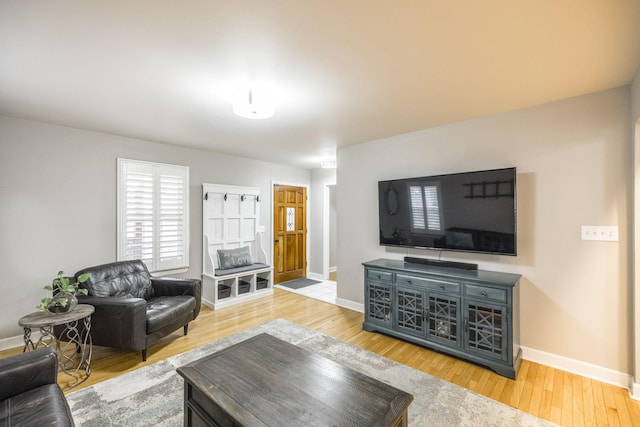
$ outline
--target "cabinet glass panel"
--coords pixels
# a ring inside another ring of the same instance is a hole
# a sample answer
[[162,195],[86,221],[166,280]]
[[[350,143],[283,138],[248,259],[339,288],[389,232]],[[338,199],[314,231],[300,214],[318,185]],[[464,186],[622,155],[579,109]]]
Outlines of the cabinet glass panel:
[[504,309],[484,305],[468,304],[468,350],[480,352],[483,354],[502,359],[505,355],[503,344],[503,339],[505,334],[504,327]]
[[368,317],[370,320],[374,320],[386,323],[391,323],[391,288],[388,286],[371,283],[368,286]]
[[459,341],[458,334],[458,312],[459,300],[456,298],[451,298],[444,295],[430,295],[428,299],[428,317],[429,321],[428,328],[428,334],[429,338],[451,345],[457,345]]
[[413,334],[424,336],[424,329],[423,322],[424,316],[423,303],[424,297],[422,292],[409,290],[410,289],[397,288],[397,327],[400,329]]

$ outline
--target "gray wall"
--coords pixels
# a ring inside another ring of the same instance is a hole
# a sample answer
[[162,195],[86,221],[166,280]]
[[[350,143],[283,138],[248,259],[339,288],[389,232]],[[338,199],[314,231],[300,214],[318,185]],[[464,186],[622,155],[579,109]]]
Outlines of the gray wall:
[[[518,257],[513,257],[442,252],[442,259],[478,263],[481,269],[523,274],[521,282],[521,337],[523,346],[625,373],[631,372],[633,315],[629,308],[632,296],[629,264],[632,150],[629,120],[631,92],[629,86],[554,103],[338,149],[338,200],[338,300],[363,303],[363,262],[378,258],[401,259],[405,256],[438,257],[435,251],[384,248],[378,245],[377,180],[514,166],[518,168]],[[620,242],[580,241],[580,225],[619,225]]]
[[0,116],[0,269],[2,276],[0,287],[5,297],[0,300],[0,339],[22,334],[17,322],[20,317],[32,311],[45,293],[42,289],[61,270],[72,273],[83,267],[114,261],[116,254],[116,157],[185,165],[190,166],[190,267],[187,276],[199,278],[202,271],[202,223],[201,186],[202,182],[260,187],[262,192],[261,220],[266,229],[264,240],[266,253],[271,257],[271,180],[310,184],[310,172],[304,169],[149,142]]

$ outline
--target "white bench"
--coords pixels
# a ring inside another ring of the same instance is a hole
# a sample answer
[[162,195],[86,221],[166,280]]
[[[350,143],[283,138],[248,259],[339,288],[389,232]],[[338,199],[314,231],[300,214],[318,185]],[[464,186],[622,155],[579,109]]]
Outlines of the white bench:
[[256,232],[256,239],[249,245],[253,264],[227,269],[219,269],[217,252],[211,249],[206,235],[204,236],[205,242],[204,246],[205,254],[204,258],[205,264],[202,276],[203,284],[202,303],[214,309],[273,294],[273,268],[267,263],[266,254],[262,246],[261,234]]

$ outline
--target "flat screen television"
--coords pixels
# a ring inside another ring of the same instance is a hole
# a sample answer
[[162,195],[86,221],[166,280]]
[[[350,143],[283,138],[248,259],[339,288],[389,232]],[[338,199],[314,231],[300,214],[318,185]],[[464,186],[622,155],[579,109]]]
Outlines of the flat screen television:
[[381,245],[388,246],[509,255],[513,256],[517,254],[516,222],[517,218],[516,201],[516,168],[504,168],[499,169],[380,181],[378,185],[379,207],[379,240]]

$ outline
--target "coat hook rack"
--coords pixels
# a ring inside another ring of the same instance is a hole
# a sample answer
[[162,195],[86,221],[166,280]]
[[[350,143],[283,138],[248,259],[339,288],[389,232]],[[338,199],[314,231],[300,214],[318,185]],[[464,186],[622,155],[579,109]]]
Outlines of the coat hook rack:
[[255,202],[260,202],[260,196],[258,195],[250,195],[242,194],[240,198],[241,201],[243,201],[248,198],[252,197],[257,201]]

